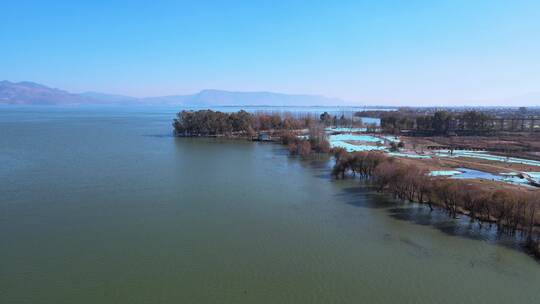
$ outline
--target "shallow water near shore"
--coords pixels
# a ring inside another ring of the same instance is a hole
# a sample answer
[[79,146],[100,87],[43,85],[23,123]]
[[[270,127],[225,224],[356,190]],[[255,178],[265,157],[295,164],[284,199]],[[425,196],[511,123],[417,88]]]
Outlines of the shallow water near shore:
[[540,264],[518,249],[511,239],[501,240],[489,230],[481,230],[463,220],[450,220],[442,212],[428,212],[425,207],[397,203],[360,185],[356,180],[331,181],[326,159],[306,161],[290,157],[280,145],[237,141],[179,138],[172,137],[170,123],[174,115],[174,108],[107,109],[93,108],[17,108],[1,107],[0,113],[0,303],[394,303],[540,303]]

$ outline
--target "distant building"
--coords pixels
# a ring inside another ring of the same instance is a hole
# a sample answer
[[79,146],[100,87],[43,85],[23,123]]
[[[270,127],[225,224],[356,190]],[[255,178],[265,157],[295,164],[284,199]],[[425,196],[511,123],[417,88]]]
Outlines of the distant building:
[[267,133],[260,133],[258,136],[258,141],[271,141],[271,136]]

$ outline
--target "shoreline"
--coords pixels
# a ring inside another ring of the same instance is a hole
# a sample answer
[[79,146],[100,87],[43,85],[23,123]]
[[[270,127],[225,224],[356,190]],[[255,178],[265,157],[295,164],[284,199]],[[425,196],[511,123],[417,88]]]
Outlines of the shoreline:
[[[378,186],[377,191],[391,194],[396,199],[428,205],[432,211],[434,206],[447,212],[449,217],[456,218],[458,213],[469,216],[472,222],[496,224],[499,231],[512,234],[519,232],[527,236],[525,245],[536,258],[540,256],[540,205],[537,198],[540,194],[538,187],[529,189],[520,184],[513,184],[502,179],[486,179],[474,174],[470,177],[458,178],[439,176],[431,176],[430,172],[464,168],[486,169],[498,174],[504,173],[508,176],[517,174],[515,169],[508,171],[508,164],[504,165],[497,163],[501,158],[488,158],[481,161],[457,159],[451,151],[444,153],[435,151],[424,157],[420,157],[416,149],[408,149],[400,137],[362,132],[339,131],[339,125],[331,127],[331,116],[326,112],[320,115],[319,119],[310,114],[284,115],[276,113],[258,113],[254,114],[243,111],[230,113],[208,110],[199,111],[181,111],[173,121],[174,135],[178,137],[206,137],[279,143],[286,146],[290,154],[307,158],[321,153],[333,155],[335,160],[331,175],[336,178],[345,178],[349,172],[371,182]],[[341,125],[349,124],[349,130],[353,130],[352,122],[345,119]],[[531,169],[520,164],[519,168]],[[461,153],[456,156],[469,156]]]
[[357,176],[376,187],[378,192],[385,193],[404,202],[412,202],[427,206],[432,210],[436,208],[446,212],[449,218],[457,218],[458,214],[468,216],[472,222],[476,222],[480,225],[487,224],[491,225],[496,224],[499,232],[514,235],[519,233],[525,236],[522,246],[527,249],[528,253],[540,261],[540,233],[538,197],[538,189],[530,189],[524,192],[523,187],[519,188],[509,186],[494,188],[504,183],[491,181],[449,179],[428,176],[425,170],[398,157],[387,156],[379,152],[361,152],[349,153],[342,151],[335,152],[336,162],[331,174],[337,179]]

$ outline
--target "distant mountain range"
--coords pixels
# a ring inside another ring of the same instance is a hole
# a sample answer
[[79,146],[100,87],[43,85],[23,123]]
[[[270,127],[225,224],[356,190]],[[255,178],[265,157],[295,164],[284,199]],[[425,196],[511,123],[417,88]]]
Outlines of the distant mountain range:
[[51,88],[32,82],[21,82],[15,83],[7,81],[0,81],[0,104],[28,104],[35,105],[64,104],[81,104],[90,101],[86,97],[76,94],[72,94],[62,90]]
[[79,105],[83,104],[154,105],[210,106],[327,106],[344,105],[348,103],[340,99],[316,95],[302,95],[265,92],[236,92],[217,90],[203,90],[198,93],[189,95],[177,95],[140,98],[94,92],[87,92],[77,94],[31,82],[20,82],[0,81],[0,104],[37,105]]

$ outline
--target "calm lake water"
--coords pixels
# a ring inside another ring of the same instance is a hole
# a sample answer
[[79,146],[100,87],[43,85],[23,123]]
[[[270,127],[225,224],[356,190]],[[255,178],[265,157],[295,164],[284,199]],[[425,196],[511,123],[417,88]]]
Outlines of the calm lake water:
[[256,143],[172,138],[170,123],[176,108],[54,108],[0,107],[0,303],[278,303],[540,303],[540,264],[507,242],[499,242],[493,234],[447,218],[438,212],[429,213],[425,208],[393,202],[359,185],[358,181],[330,181],[326,160],[303,161],[291,157],[278,145]]

